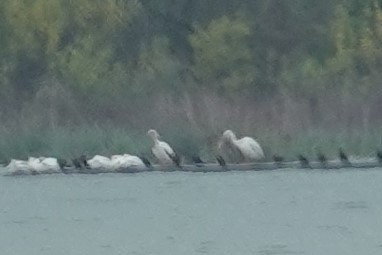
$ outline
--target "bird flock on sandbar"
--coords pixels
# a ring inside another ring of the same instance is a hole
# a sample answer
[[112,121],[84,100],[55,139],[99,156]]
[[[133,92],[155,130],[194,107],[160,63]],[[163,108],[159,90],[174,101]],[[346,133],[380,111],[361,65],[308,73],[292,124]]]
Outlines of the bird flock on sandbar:
[[[86,155],[82,155],[69,161],[51,157],[30,157],[26,160],[20,160],[12,159],[9,164],[5,167],[7,174],[16,175],[30,174],[35,175],[39,174],[60,173],[67,173],[66,169],[103,169],[103,172],[117,172],[123,169],[133,168],[142,169],[152,169],[152,164],[146,157],[126,154],[114,155],[110,157],[96,155],[89,159]],[[228,154],[235,150],[240,156],[240,161],[236,163],[249,163],[263,160],[265,157],[264,152],[259,143],[253,137],[245,137],[238,139],[232,130],[225,130],[217,144],[218,151]],[[157,164],[164,166],[182,168],[182,158],[173,149],[169,144],[162,140],[158,132],[151,128],[147,133],[152,142],[152,146],[151,151],[155,159]],[[344,167],[352,165],[343,149],[340,147],[338,156]],[[302,168],[311,168],[310,162],[303,154],[298,154],[297,158]],[[322,167],[326,167],[328,163],[326,156],[321,152],[317,152],[317,159]],[[198,155],[193,155],[192,159],[193,165],[200,166],[206,164]],[[277,166],[281,166],[285,159],[279,155],[273,155],[273,161]],[[217,164],[224,168],[226,165],[226,161],[220,153],[216,158]],[[382,151],[377,151],[378,164],[382,164]]]

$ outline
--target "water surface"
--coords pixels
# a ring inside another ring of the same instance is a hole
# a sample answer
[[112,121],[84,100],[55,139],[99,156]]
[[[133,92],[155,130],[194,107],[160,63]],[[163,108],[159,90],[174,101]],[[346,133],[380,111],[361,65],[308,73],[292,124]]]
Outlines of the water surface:
[[339,255],[382,254],[382,169],[315,171],[291,170],[247,172],[209,173],[157,173],[85,175],[57,175],[6,177],[0,176],[0,236],[1,254],[14,255],[70,255],[159,254],[214,254],[218,255],[247,254],[274,255],[279,254]]

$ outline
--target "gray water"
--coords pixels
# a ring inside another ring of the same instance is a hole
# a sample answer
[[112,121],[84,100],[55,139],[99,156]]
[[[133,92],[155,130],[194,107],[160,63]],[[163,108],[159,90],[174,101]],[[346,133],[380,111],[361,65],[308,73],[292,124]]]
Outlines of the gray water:
[[240,255],[250,254],[271,255],[282,254],[337,255],[382,254],[382,169],[363,170],[315,171],[294,170],[251,172],[207,173],[157,173],[90,175],[57,175],[13,177],[0,177],[0,254],[13,255],[77,255],[110,255],[119,254],[146,255],[193,254]]

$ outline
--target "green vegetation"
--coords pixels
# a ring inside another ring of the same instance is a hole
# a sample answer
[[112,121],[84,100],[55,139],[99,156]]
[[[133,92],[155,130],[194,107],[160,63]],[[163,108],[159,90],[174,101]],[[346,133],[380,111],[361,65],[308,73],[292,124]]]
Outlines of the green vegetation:
[[367,155],[382,144],[380,135],[382,96],[381,74],[382,62],[382,0],[297,0],[293,1],[263,0],[254,1],[248,0],[231,1],[225,0],[76,0],[2,0],[0,7],[0,159],[47,154],[69,157],[79,153],[98,154],[129,153],[149,153],[146,129],[155,128],[184,155],[199,153],[208,158],[213,158],[215,141],[224,129],[233,129],[240,135],[256,136],[268,151],[282,153],[292,158],[299,151],[313,153],[317,146],[325,152],[335,154],[339,145],[356,154]]
[[[129,152],[136,155],[142,155],[154,159],[150,151],[151,145],[144,132],[137,132],[125,129],[111,128],[102,128],[98,126],[82,126],[77,128],[59,128],[45,132],[28,129],[15,133],[10,129],[0,130],[0,163],[5,163],[16,154],[18,159],[26,159],[30,156],[48,155],[70,159],[82,154],[91,155],[101,154],[107,156]],[[382,130],[376,130],[365,135],[361,133],[351,133],[345,132],[341,133],[311,130],[294,137],[279,133],[263,132],[258,133],[258,139],[266,153],[267,160],[272,160],[272,154],[282,155],[288,160],[296,160],[296,155],[302,153],[312,159],[316,159],[317,152],[322,151],[331,159],[338,158],[338,148],[342,147],[351,155],[363,157],[375,157],[375,147],[382,147]],[[192,155],[199,154],[204,160],[215,162],[217,135],[208,136],[204,133],[190,133],[191,129],[183,130],[175,128],[165,136],[165,140],[169,142],[179,154],[183,156],[185,162],[191,162]]]

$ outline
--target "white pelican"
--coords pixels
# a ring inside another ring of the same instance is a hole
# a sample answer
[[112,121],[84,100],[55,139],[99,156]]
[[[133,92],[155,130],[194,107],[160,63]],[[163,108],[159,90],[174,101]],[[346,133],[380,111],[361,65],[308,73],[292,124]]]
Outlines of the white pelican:
[[29,174],[31,173],[29,165],[27,161],[19,160],[12,159],[8,165],[6,167],[6,174],[13,175],[20,175]]
[[61,172],[61,167],[59,162],[57,158],[47,157],[49,158],[43,158],[41,162],[45,167],[47,169],[46,172],[52,172],[56,173],[57,172]]
[[38,174],[47,173],[56,173],[61,172],[61,167],[57,159],[55,158],[47,157],[49,158],[41,157],[39,158],[29,157],[28,162],[28,164],[32,173],[40,173]]
[[123,155],[114,155],[111,157],[111,161],[113,166],[113,169],[117,170],[118,169],[132,167],[145,167],[145,165],[143,161],[137,156],[134,156],[129,154],[125,154]]
[[90,168],[95,169],[100,168],[108,170],[113,170],[113,164],[111,160],[111,159],[108,158],[103,156],[97,155],[91,159],[86,161]]
[[259,160],[264,158],[264,154],[262,149],[259,144],[256,140],[250,137],[244,137],[240,139],[237,139],[236,135],[231,130],[227,130],[223,133],[221,141],[219,144],[219,148],[221,148],[223,143],[225,143],[233,147],[238,150],[244,159],[246,161],[250,161]]
[[153,129],[150,129],[147,133],[148,135],[152,140],[154,144],[152,148],[152,152],[157,159],[159,160],[160,164],[164,164],[167,165],[175,163],[175,164],[179,166],[180,162],[179,163],[179,158],[174,151],[170,146],[170,145],[165,142],[159,140],[160,137],[157,131]]
[[40,172],[42,167],[41,160],[39,158],[29,157],[27,162],[30,170],[31,172],[31,173],[35,174]]

